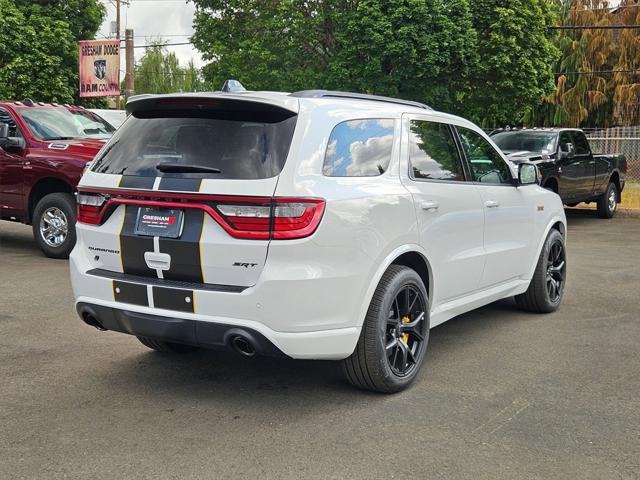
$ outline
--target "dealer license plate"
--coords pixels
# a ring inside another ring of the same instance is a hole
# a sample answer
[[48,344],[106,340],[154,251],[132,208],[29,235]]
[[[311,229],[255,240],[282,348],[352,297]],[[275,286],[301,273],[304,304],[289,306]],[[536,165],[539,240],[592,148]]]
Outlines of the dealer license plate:
[[175,209],[167,209],[148,207],[139,207],[135,231],[137,235],[179,238],[182,233],[184,217],[184,211]]

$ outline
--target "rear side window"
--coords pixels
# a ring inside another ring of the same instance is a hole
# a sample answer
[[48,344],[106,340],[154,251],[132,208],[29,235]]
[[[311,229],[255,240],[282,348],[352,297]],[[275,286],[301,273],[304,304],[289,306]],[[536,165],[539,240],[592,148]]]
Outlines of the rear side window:
[[377,176],[383,174],[389,166],[393,145],[395,121],[391,119],[363,119],[346,121],[335,126],[330,136],[323,166],[323,175],[337,177],[358,177]]
[[[287,157],[297,119],[295,115],[275,120],[265,115],[264,120],[254,113],[244,121],[241,115],[235,115],[231,118],[214,118],[215,112],[208,113],[182,111],[178,113],[157,111],[150,114],[145,113],[143,118],[133,114],[116,133],[112,140],[93,164],[92,171],[99,173],[161,177],[243,179],[260,179],[274,177],[281,172]],[[219,169],[219,174],[211,171],[198,173],[183,171],[162,172],[157,167],[163,163]]]
[[426,121],[411,121],[409,137],[409,159],[412,178],[417,179],[464,181],[464,172],[450,128],[445,124]]

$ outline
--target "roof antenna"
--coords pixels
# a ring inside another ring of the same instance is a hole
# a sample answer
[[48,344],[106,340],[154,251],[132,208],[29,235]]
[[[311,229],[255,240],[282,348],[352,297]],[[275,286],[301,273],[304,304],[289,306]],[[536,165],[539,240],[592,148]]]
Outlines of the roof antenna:
[[238,81],[233,79],[227,79],[223,85],[221,90],[222,92],[231,93],[245,92],[246,90],[242,84]]

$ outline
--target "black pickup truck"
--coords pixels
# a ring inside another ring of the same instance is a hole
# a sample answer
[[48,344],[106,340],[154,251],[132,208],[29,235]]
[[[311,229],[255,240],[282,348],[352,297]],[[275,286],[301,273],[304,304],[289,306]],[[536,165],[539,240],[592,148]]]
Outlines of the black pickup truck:
[[528,161],[535,163],[538,167],[541,175],[541,186],[558,193],[565,205],[574,206],[581,202],[597,202],[598,213],[601,218],[610,218],[614,215],[624,188],[627,169],[627,162],[623,155],[593,154],[588,141],[583,131],[578,129],[512,129],[494,131],[491,135],[493,140],[512,162],[516,164]]

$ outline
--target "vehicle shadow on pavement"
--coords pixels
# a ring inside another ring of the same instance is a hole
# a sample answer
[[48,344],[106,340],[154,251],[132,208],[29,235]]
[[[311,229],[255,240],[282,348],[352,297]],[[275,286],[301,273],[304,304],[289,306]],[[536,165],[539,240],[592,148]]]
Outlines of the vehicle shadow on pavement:
[[0,221],[0,252],[12,250],[14,252],[42,255],[34,239],[33,239],[31,227],[27,226],[19,225],[8,222]]
[[574,226],[578,226],[586,224],[590,224],[592,222],[605,222],[608,220],[604,220],[598,217],[597,211],[593,209],[581,208],[565,208],[565,214],[567,218],[567,222],[569,227]]
[[[270,398],[270,404],[279,399],[288,401],[297,397],[311,403],[322,402],[323,394],[347,398],[359,398],[365,401],[382,401],[389,396],[359,391],[351,387],[343,377],[339,362],[327,361],[309,361],[264,357],[245,358],[236,353],[203,350],[192,353],[177,355],[146,351],[116,361],[112,366],[118,371],[116,376],[111,370],[103,381],[112,383],[109,388],[130,393],[132,388],[150,395],[167,394],[168,390],[180,397],[233,404],[237,402],[263,402],[266,397]],[[512,300],[503,300],[453,319],[431,330],[430,344],[426,359],[427,367],[422,369],[415,385],[424,390],[429,388],[430,371],[455,360],[460,351],[475,343],[481,344],[483,336],[513,322],[527,321],[529,316],[517,310]]]

